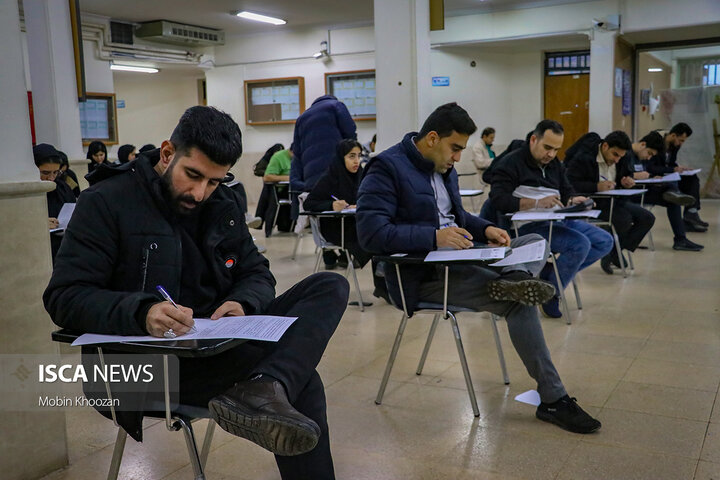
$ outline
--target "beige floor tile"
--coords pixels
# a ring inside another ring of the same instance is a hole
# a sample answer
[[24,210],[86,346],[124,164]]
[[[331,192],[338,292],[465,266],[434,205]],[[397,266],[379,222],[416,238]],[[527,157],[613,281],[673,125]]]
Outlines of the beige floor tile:
[[623,379],[631,382],[664,385],[674,387],[716,392],[720,383],[720,366],[704,366],[658,360],[636,359]]
[[720,478],[720,463],[716,463],[703,461],[698,462],[696,473],[695,472],[694,480],[716,480]]
[[598,435],[590,435],[583,437],[583,442],[594,443],[639,450],[650,453],[663,454],[698,459],[705,435],[707,423],[689,420],[605,408],[598,414],[598,419],[604,424]]
[[574,451],[558,476],[558,480],[677,480],[692,479],[696,464],[696,460],[667,455],[652,454],[635,450],[582,442]]
[[[271,453],[244,439],[236,438],[232,441],[228,442],[211,452],[208,458],[207,471],[219,474],[222,478],[226,477],[233,480],[237,478],[244,480],[279,480],[280,476],[275,462],[275,458]],[[208,473],[208,480],[216,478]]]
[[661,324],[653,333],[651,337],[652,340],[685,342],[720,346],[720,333],[718,333],[717,328],[712,329],[705,326],[697,326],[690,324],[680,328],[674,325]]
[[637,354],[638,358],[654,360],[666,360],[670,359],[674,362],[693,364],[708,366],[716,366],[720,357],[720,345],[702,344],[685,342],[674,340],[670,341],[650,339]]
[[617,387],[612,393],[606,404],[608,408],[618,409],[693,420],[706,422],[709,420],[716,394],[710,392],[657,385],[643,384],[623,381],[619,383]]
[[631,357],[635,357],[645,343],[645,339],[612,335],[601,335],[584,333],[573,330],[568,337],[563,347],[570,352],[575,352],[604,355],[610,355]]
[[700,459],[716,463],[720,463],[720,424],[710,424],[708,428]]
[[720,423],[720,393],[716,394],[711,417],[711,422],[714,423]]

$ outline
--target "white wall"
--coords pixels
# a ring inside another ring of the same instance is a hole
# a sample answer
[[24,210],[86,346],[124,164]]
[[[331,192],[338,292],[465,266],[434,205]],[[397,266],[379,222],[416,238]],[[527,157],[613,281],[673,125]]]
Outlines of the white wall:
[[617,12],[623,15],[622,23],[624,32],[630,32],[702,25],[720,22],[720,3],[716,0],[689,0],[679,3],[675,0],[624,0],[624,9]]
[[152,143],[159,146],[162,141],[168,139],[183,112],[188,108],[198,104],[197,77],[193,75],[184,75],[169,70],[154,74],[115,72],[113,76],[116,99],[125,101],[125,108],[117,108],[118,120],[119,144],[109,149],[109,156],[116,159],[118,146],[129,143],[139,148],[146,143]]

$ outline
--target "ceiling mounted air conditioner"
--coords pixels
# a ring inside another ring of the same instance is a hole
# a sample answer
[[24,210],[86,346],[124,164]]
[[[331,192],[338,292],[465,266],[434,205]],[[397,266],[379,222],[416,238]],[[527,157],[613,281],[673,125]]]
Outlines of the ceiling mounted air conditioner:
[[135,32],[135,36],[145,40],[187,46],[207,46],[224,45],[224,31],[177,23],[164,20],[141,23]]

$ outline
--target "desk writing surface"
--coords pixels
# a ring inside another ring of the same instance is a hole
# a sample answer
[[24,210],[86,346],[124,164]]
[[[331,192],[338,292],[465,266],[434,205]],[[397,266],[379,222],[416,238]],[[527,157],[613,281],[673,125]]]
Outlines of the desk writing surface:
[[593,195],[617,196],[632,196],[642,194],[647,190],[641,189],[614,189],[612,190],[608,190],[600,192],[597,192]]

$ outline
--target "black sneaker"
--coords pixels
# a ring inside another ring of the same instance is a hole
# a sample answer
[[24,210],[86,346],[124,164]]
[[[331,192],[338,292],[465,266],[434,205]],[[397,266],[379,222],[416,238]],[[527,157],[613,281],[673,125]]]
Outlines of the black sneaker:
[[662,195],[663,200],[669,203],[682,206],[684,207],[692,205],[695,203],[695,199],[693,196],[681,193],[682,192],[671,190],[666,190]]
[[600,264],[603,271],[607,274],[611,275],[613,274],[612,263],[612,259],[610,255],[608,254],[602,258]]
[[708,228],[696,223],[686,220],[684,220],[684,224],[686,229],[686,231],[693,232],[697,232],[702,233],[707,232]]
[[709,223],[706,222],[701,219],[698,212],[692,212],[686,211],[684,214],[684,221],[692,223],[698,226],[706,228],[709,227]]
[[673,250],[688,251],[701,251],[705,246],[697,244],[684,237],[675,240],[673,246]]
[[585,434],[595,432],[601,428],[601,422],[593,418],[578,405],[575,398],[566,395],[553,403],[541,403],[536,410],[536,417],[541,420],[555,424],[571,432]]
[[317,444],[321,431],[316,422],[297,411],[289,402],[283,386],[277,381],[244,381],[238,383],[223,394],[210,400],[209,409],[212,417],[222,429],[232,434],[249,440],[277,455],[286,456],[298,455],[312,450]]
[[487,286],[490,298],[500,301],[511,301],[531,306],[543,304],[554,297],[556,292],[554,286],[548,282],[534,277],[527,272],[519,271],[515,271],[503,274],[495,280],[488,282]]

